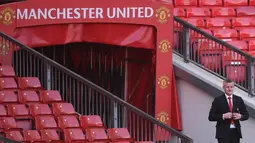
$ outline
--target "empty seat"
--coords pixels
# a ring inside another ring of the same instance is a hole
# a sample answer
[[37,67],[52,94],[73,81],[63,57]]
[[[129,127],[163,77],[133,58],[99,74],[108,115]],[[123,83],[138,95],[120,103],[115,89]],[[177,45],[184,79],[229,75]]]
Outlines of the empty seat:
[[255,37],[255,29],[253,28],[244,28],[240,29],[239,33],[240,31],[240,38],[243,39],[254,39]]
[[13,104],[11,105],[7,105],[7,107],[8,115],[9,115],[16,118],[16,119],[20,119],[29,118],[31,117],[27,108],[25,105],[26,104]]
[[55,116],[66,115],[74,115],[78,117],[78,116],[72,104],[70,103],[53,103],[52,105],[52,109],[53,113]]
[[255,51],[255,40],[249,40],[248,44],[249,50],[250,51]]
[[214,6],[219,6],[219,7],[223,6],[222,0],[197,0],[199,1],[199,5],[200,7],[207,6],[211,7]]
[[248,43],[247,45],[246,41],[228,41],[228,43],[232,45],[233,46],[234,46],[239,49],[246,52],[248,51]]
[[104,128],[104,126],[100,116],[98,115],[83,115],[85,116],[81,116],[80,119],[81,126],[83,129],[92,128]]
[[198,4],[197,0],[175,0],[173,1],[175,6],[197,6]]
[[37,130],[25,130],[27,131],[23,131],[24,141],[27,142],[32,142],[30,143],[35,142],[43,142],[41,136]]
[[174,8],[174,16],[181,17],[186,17],[185,10],[182,8]]
[[40,99],[38,93],[37,95],[36,91],[32,90],[19,90],[18,92],[19,102],[23,104],[39,103],[40,103]]
[[15,77],[15,73],[13,67],[11,66],[0,66],[0,77]]
[[49,106],[48,104],[32,104],[29,106],[30,112],[30,114],[34,117],[38,116],[39,115],[52,115],[52,111]]
[[11,104],[18,103],[18,98],[16,94],[15,95],[14,91],[8,90],[2,90],[4,91],[0,91],[0,103],[3,104]]
[[7,116],[7,112],[4,105],[0,104],[0,117]]
[[44,116],[39,116],[35,117],[35,122],[36,128],[37,130],[48,129],[58,129],[58,126],[56,121],[54,117],[55,116],[47,115],[42,115]]
[[0,90],[4,90],[8,89],[17,90],[17,84],[14,78],[0,78]]
[[22,77],[18,78],[18,85],[20,89],[41,89],[41,85],[40,80],[36,77]]
[[191,17],[211,17],[211,13],[209,8],[203,8],[193,7],[191,8],[186,8],[186,13],[188,18]]
[[73,128],[71,129],[64,129],[64,134],[65,142],[71,143],[72,141],[72,143],[75,142],[86,142],[87,140],[84,133],[82,129],[78,128]]
[[204,22],[203,18],[185,18],[187,19],[182,19],[189,23],[197,27],[201,28],[205,28],[205,20]]
[[86,135],[87,139],[91,142],[97,142],[95,141],[102,142],[110,142],[110,141],[105,131],[105,129],[101,128],[92,128],[84,130],[86,131]]
[[234,28],[239,27],[254,27],[255,25],[255,19],[252,17],[237,17],[239,18],[234,18],[232,24]]
[[249,0],[249,5],[251,6],[255,6],[255,0]]
[[5,132],[5,134],[6,138],[8,138],[12,140],[18,141],[19,142],[23,142],[24,140],[23,136],[20,131],[9,131]]
[[216,29],[214,28],[221,29],[219,28],[223,29],[227,29],[231,28],[231,21],[229,19],[218,17],[220,18],[207,18],[206,21],[206,27],[212,29]]
[[55,90],[43,90],[45,91],[40,91],[40,97],[42,102],[45,103],[52,103],[59,102],[63,102],[60,94],[59,91]]
[[77,118],[73,116],[68,116],[62,115],[64,116],[60,116],[56,119],[58,119],[58,125],[61,129],[70,128],[80,128],[80,124]]
[[241,7],[237,7],[236,9],[237,15],[238,17],[242,17],[255,16],[255,7],[253,6],[243,6]]
[[224,1],[223,5],[226,6],[248,6],[248,0],[224,0]]
[[12,117],[1,117],[0,120],[0,129],[7,131],[8,130],[21,130],[21,129],[17,127],[16,120]]
[[231,18],[236,16],[236,12],[234,8],[222,7],[215,7],[213,8],[212,9],[212,17],[226,17]]
[[239,36],[237,30],[233,29],[214,29],[213,32],[214,36],[221,39],[224,39],[224,41],[229,41],[238,40]]
[[61,141],[59,133],[55,130],[53,129],[47,129],[39,131],[41,132],[41,137],[43,141],[50,142],[61,143],[65,141]]
[[108,130],[108,136],[110,140],[114,142],[123,141],[134,141],[133,137],[132,139],[129,132],[127,129],[128,128],[111,128],[109,129]]

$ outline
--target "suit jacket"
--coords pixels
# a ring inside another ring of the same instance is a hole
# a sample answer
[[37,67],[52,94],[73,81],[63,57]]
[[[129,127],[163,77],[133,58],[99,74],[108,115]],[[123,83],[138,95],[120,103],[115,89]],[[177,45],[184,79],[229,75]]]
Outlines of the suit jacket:
[[[231,121],[232,120],[228,119],[223,120],[223,114],[229,112],[230,112],[229,105],[225,95],[224,93],[222,96],[216,97],[212,103],[212,105],[209,114],[209,118],[208,116],[209,121],[215,121],[217,122],[216,127],[216,138],[226,138],[227,136],[228,131],[230,130],[230,125]],[[233,95],[233,100],[232,98],[233,104],[232,113],[236,113],[239,112],[242,116],[240,120],[243,121],[248,119],[249,117],[249,115],[246,109],[246,107],[244,103],[242,98],[237,96]],[[241,127],[239,120],[234,120],[234,123],[239,135],[239,138],[242,138]]]

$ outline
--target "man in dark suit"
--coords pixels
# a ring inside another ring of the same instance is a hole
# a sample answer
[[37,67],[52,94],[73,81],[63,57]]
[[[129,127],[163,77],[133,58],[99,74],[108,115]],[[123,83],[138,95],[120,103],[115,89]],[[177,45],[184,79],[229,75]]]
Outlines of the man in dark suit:
[[230,79],[226,79],[223,83],[223,88],[225,92],[225,94],[215,98],[213,102],[209,113],[209,118],[208,116],[209,121],[215,121],[217,122],[216,129],[216,138],[218,139],[218,143],[239,143],[242,136],[240,122],[238,121],[243,121],[248,120],[249,116],[242,98],[235,95],[233,95],[234,84]]

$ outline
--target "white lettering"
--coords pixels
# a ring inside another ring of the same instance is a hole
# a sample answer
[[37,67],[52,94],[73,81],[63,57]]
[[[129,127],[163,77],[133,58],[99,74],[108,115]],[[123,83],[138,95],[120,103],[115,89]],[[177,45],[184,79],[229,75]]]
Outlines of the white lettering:
[[113,8],[112,13],[111,15],[111,8],[107,8],[107,17],[112,19],[113,18],[116,16],[116,8]]
[[96,8],[96,18],[103,18],[103,9],[101,8]]
[[31,18],[36,19],[37,19],[36,13],[34,9],[31,9],[28,19],[33,19]]
[[90,8],[89,11],[89,18],[95,18],[95,14],[94,16],[95,13],[94,8]]
[[86,15],[88,8],[81,8],[83,12],[83,17],[84,19],[87,18],[87,15]]
[[138,10],[138,18],[143,18],[145,16],[143,15],[144,11],[142,10],[145,10],[141,7],[139,7]]
[[28,9],[24,9],[23,12],[23,14],[20,9],[17,9],[17,19],[27,19],[28,17]]
[[75,14],[74,19],[79,19],[81,16],[80,11],[79,13],[80,8],[75,8],[74,11]]
[[145,18],[148,18],[153,16],[154,12],[153,8],[149,7],[145,7]]
[[[61,18],[66,19],[66,9],[62,9],[62,12],[60,8],[58,8],[57,11],[57,19],[63,19]],[[62,14],[62,18],[61,16]]]
[[41,19],[41,15],[44,19],[47,19],[47,9],[43,9],[45,10],[43,11],[40,9],[38,9],[38,19]]
[[67,19],[73,19],[72,14],[73,16],[73,11],[72,13],[73,8],[67,8]]
[[57,9],[53,8],[49,10],[48,13],[48,17],[51,19],[56,19],[56,17],[52,16],[52,11],[57,11],[55,10]]

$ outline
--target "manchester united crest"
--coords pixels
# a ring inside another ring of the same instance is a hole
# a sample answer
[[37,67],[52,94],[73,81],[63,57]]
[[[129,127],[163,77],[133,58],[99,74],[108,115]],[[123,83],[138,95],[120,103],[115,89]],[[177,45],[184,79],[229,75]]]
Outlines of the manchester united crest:
[[162,40],[159,44],[159,49],[160,49],[162,53],[164,53],[168,52],[171,47],[171,43],[167,40]]
[[15,11],[8,7],[6,8],[0,12],[0,19],[3,24],[8,25],[12,24],[13,23],[13,19],[15,19]]
[[164,112],[160,112],[157,116],[157,119],[162,122],[166,124],[167,124],[168,119],[169,121],[169,117],[168,113]]
[[170,79],[166,76],[162,76],[158,79],[158,83],[160,87],[160,88],[164,89],[168,88],[168,86],[170,83]]
[[8,43],[4,42],[0,42],[0,55],[4,56],[8,54],[10,47],[10,45]]
[[170,11],[167,7],[163,6],[161,7],[160,8],[156,10],[156,16],[159,22],[163,24],[167,22],[167,21],[171,16]]

